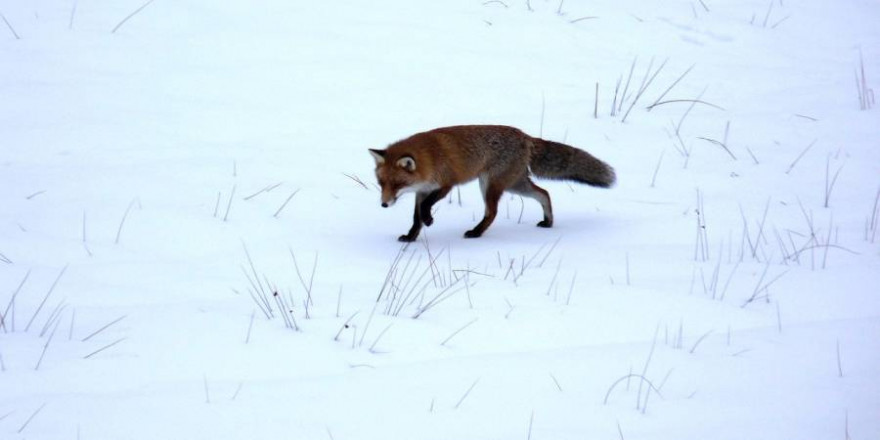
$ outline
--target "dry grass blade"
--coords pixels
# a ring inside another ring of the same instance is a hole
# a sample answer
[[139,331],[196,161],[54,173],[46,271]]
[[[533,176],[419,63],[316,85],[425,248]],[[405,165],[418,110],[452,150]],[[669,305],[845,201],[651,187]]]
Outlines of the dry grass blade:
[[878,217],[880,217],[880,195],[880,189],[878,189],[874,200],[873,205],[870,216],[866,221],[865,240],[873,243],[876,237],[876,233],[878,229]]
[[312,292],[314,279],[318,260],[318,253],[316,252],[310,277],[308,284],[307,285],[302,275],[298,266],[297,260],[293,251],[290,247],[289,250],[290,254],[293,260],[296,272],[301,285],[306,292],[308,304],[311,305],[313,304],[312,297]]
[[[0,316],[0,327],[6,332],[10,331],[6,324],[6,319],[9,315],[10,311],[14,305],[17,297],[31,273],[29,269],[16,289],[13,293],[7,306],[4,312]],[[12,328],[11,330],[14,331],[14,322]]]
[[801,159],[814,145],[817,141],[817,139],[814,139],[795,159],[790,165],[788,169],[787,169],[785,173],[789,174],[796,165]]
[[764,20],[762,26],[764,28],[766,28],[774,5],[773,1],[770,1],[767,12],[766,12]]
[[39,334],[39,337],[44,337],[57,321],[60,321],[62,315],[67,306],[64,300],[60,301],[50,314],[43,327]]
[[283,182],[279,182],[273,185],[267,185],[267,186],[252,194],[243,198],[243,200],[248,201],[257,196],[265,192],[270,192],[283,184]]
[[650,111],[661,102],[662,99],[682,80],[696,65],[692,65],[673,82],[654,102],[654,103],[647,107],[647,110]]
[[345,329],[350,328],[350,323],[354,317],[358,315],[360,311],[356,311],[345,321],[334,338],[334,341],[338,341],[342,333]]
[[69,18],[68,29],[71,30],[73,29],[75,15],[76,15],[78,5],[78,1],[76,0],[75,0],[73,4]]
[[865,72],[862,52],[860,50],[859,64],[859,68],[856,72],[856,82],[860,105],[860,110],[869,110],[874,106],[875,102],[874,90],[868,87]]
[[[642,83],[628,109],[622,118],[621,122],[625,122],[628,116],[640,98],[651,84],[660,72],[665,66],[669,59],[664,60],[660,67],[651,75],[651,68],[653,64],[653,58],[649,66]],[[650,80],[648,78],[650,74]]]
[[458,409],[464,401],[469,395],[475,387],[479,381],[481,379],[477,378],[467,390],[454,407],[454,409]]
[[828,209],[830,201],[831,194],[838,178],[845,164],[842,164],[835,173],[833,177],[829,181],[830,165],[831,158],[829,154],[826,163],[825,184],[825,188],[824,207]]
[[383,295],[388,291],[391,286],[391,282],[396,272],[398,265],[409,245],[408,243],[400,246],[397,253],[394,258],[386,274],[385,279],[376,300],[377,303],[382,299]]
[[34,411],[17,431],[18,434],[21,434],[37,415],[44,409],[47,404],[47,402],[42,404],[39,408]]
[[662,397],[660,391],[649,379],[644,376],[640,374],[628,374],[618,379],[611,385],[606,393],[603,404],[607,405],[609,399],[612,393],[616,386],[623,382],[633,378],[636,378],[648,385],[653,391]]
[[350,179],[355,182],[362,187],[367,190],[369,189],[368,187],[358,176],[354,175],[350,175],[346,173],[342,173],[342,174]]
[[714,332],[710,330],[698,338],[689,351],[690,354],[693,354],[699,345],[701,343],[710,335]]
[[36,310],[28,323],[25,328],[25,331],[28,331],[38,315],[44,306],[55,289],[59,281],[66,271],[68,266],[65,266],[58,275],[40,304]]
[[122,20],[112,29],[111,33],[116,33],[118,29],[122,27],[127,21],[139,13],[152,3],[152,2],[156,0],[149,0],[131,13]]
[[703,140],[719,146],[725,150],[731,157],[732,159],[737,160],[738,160],[736,156],[735,156],[724,142],[718,141],[714,139],[703,137],[697,137],[697,139]]
[[298,189],[291,193],[291,194],[272,216],[277,219],[281,212],[288,204],[293,198],[300,190],[301,189]]
[[249,344],[251,337],[253,326],[254,321],[256,314],[256,310],[254,310],[251,315],[250,318],[247,332],[245,342],[245,344]]
[[382,330],[376,338],[373,344],[370,346],[369,351],[372,353],[378,353],[375,349],[376,346],[384,335],[393,325],[393,323],[390,323]]
[[80,341],[84,342],[88,341],[88,340],[97,335],[111,326],[121,321],[127,317],[127,315],[124,315],[120,317],[105,325],[84,338]]
[[[751,297],[747,300],[744,303],[741,307],[743,308],[754,301],[759,298],[759,294],[769,288],[773,284],[777,281],[788,272],[788,270],[784,271],[778,275],[770,281],[762,285],[763,280],[766,274],[766,268],[760,279]],[[769,259],[767,267],[769,268]]]
[[35,371],[39,370],[39,369],[46,354],[50,345],[54,338],[54,336],[61,322],[57,322],[49,336],[43,348],[40,356],[34,368]]
[[35,192],[27,196],[26,195],[26,200],[31,200],[38,196],[43,194],[47,192],[45,190],[41,190],[36,192]]
[[127,339],[128,338],[121,338],[117,340],[100,348],[97,350],[83,357],[83,359],[88,359],[110,348]]
[[803,252],[810,251],[818,249],[835,249],[843,251],[848,253],[852,255],[861,255],[860,253],[839,245],[831,244],[816,244],[814,245],[806,246],[798,250],[793,254],[789,257],[794,258],[800,256]]
[[587,20],[597,19],[600,17],[596,16],[585,16],[576,19],[570,20],[569,23],[573,23],[572,24]]
[[652,109],[657,106],[676,103],[680,103],[699,104],[711,107],[721,111],[726,111],[726,109],[722,107],[700,99],[683,99],[669,100],[656,103],[647,108]]
[[466,286],[461,286],[455,290],[451,290],[462,280],[465,280],[465,276],[451,283],[425,304],[421,306],[418,310],[411,318],[416,319],[426,312],[462,290],[466,289]]
[[563,392],[563,388],[562,388],[560,383],[555,376],[551,373],[549,373],[549,375],[557,388],[559,392]]
[[653,174],[650,186],[652,188],[654,188],[656,183],[656,179],[665,154],[665,150],[663,150],[659,158]]
[[234,198],[237,187],[237,185],[233,185],[226,209],[223,219],[224,222],[228,222],[228,218]]
[[634,71],[635,66],[638,60],[638,56],[633,60],[625,85],[624,83],[624,88],[621,94],[620,99],[616,113],[619,114],[622,110],[624,102],[627,98],[627,95],[632,78]]
[[532,435],[532,431],[534,419],[534,409],[531,413],[529,421],[528,430],[527,440],[531,440]]
[[250,267],[253,277],[249,274],[246,269],[242,267],[243,272],[254,289],[250,292],[252,297],[264,313],[268,319],[274,317],[271,304],[268,298],[268,294],[261,281],[247,247],[243,241],[242,245]]
[[563,236],[561,236],[556,239],[553,244],[547,252],[537,267],[539,268],[543,267],[544,264],[555,249],[561,240],[562,240]]
[[474,318],[474,319],[463,326],[454,332],[443,341],[443,342],[439,345],[444,346],[452,339],[457,335],[473,324],[478,321],[478,318]]
[[0,17],[5,23],[8,28],[16,40],[20,40],[21,39],[11,24],[2,13],[0,13]]
[[139,200],[136,198],[131,201],[127,207],[121,220],[118,228],[114,243],[119,244],[120,239],[122,230],[126,220],[131,210],[135,203],[139,203]]

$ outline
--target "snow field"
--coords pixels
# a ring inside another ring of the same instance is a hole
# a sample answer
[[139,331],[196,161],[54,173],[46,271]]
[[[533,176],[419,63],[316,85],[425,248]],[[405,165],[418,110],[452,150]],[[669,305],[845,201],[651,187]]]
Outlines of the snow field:
[[[368,439],[623,438],[763,439],[874,438],[880,434],[878,204],[880,157],[876,108],[862,110],[857,83],[863,68],[869,93],[880,70],[880,7],[866,1],[622,2],[354,2],[340,6],[308,2],[152,2],[119,26],[142,2],[1,2],[0,203],[0,437],[13,439],[298,438]],[[587,150],[616,167],[619,185],[607,191],[547,181],[557,220],[552,230],[535,229],[541,209],[532,201],[505,196],[497,221],[478,241],[460,237],[482,216],[482,202],[473,184],[437,204],[436,222],[408,249],[394,241],[412,222],[408,198],[392,209],[380,209],[367,148],[379,148],[416,131],[461,123],[503,123]]]

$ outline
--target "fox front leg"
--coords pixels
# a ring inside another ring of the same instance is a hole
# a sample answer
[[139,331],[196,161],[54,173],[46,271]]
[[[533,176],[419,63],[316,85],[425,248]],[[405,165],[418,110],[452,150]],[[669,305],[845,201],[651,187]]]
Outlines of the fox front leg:
[[416,240],[422,227],[422,209],[423,203],[429,195],[429,194],[421,192],[416,192],[413,220],[413,224],[408,233],[400,236],[397,241],[404,242],[412,242]]
[[433,218],[431,212],[433,205],[446,196],[450,191],[452,187],[447,185],[446,187],[442,187],[433,191],[428,194],[421,203],[420,210],[420,216],[423,224],[430,227],[433,223]]

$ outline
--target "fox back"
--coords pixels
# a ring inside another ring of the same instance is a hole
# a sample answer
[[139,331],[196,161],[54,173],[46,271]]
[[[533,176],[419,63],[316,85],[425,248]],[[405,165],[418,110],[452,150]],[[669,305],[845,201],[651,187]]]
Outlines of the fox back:
[[376,174],[382,190],[382,202],[392,205],[400,193],[416,191],[422,186],[434,186],[457,185],[473,180],[483,173],[491,175],[515,170],[520,171],[527,169],[531,152],[530,138],[516,128],[504,126],[453,126],[416,134],[392,144],[384,150],[371,150],[377,161]]

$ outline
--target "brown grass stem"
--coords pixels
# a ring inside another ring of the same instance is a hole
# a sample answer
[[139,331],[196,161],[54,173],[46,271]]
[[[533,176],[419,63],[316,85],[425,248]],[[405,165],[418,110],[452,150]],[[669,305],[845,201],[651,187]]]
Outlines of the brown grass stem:
[[66,265],[60,272],[56,278],[41,302],[28,323],[25,328],[25,331],[28,331],[38,315],[44,306],[55,289],[59,281],[66,271],[68,266]]
[[129,20],[136,15],[142,11],[155,0],[148,0],[148,1],[135,10],[124,18],[112,29],[111,33],[115,33]]

